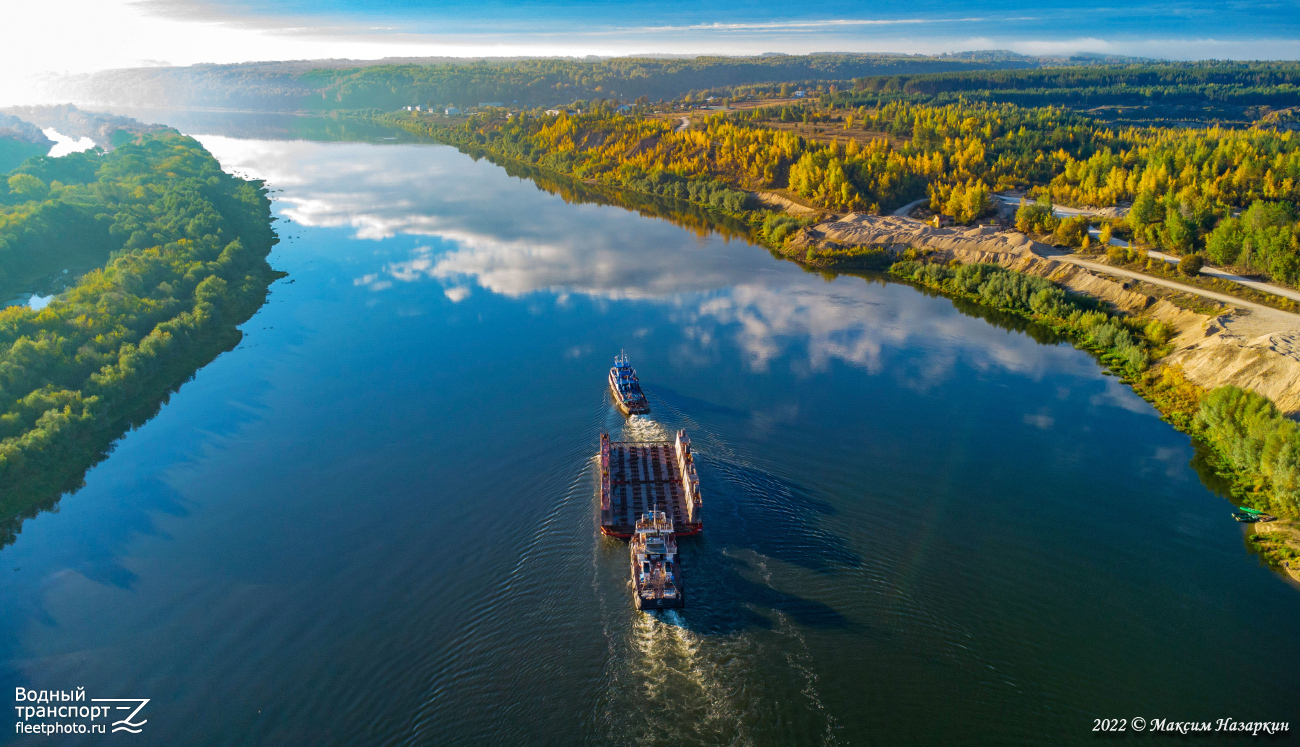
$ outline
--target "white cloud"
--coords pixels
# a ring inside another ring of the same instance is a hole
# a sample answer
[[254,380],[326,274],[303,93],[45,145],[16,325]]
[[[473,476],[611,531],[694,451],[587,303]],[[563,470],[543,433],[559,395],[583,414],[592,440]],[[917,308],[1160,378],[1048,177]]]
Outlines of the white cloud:
[[[1036,381],[1053,374],[1095,375],[1096,364],[1067,346],[1043,346],[1026,337],[962,315],[951,306],[897,285],[881,288],[847,276],[830,283],[786,265],[774,267],[769,254],[740,242],[727,243],[715,236],[699,240],[671,223],[588,203],[555,210],[558,199],[484,161],[475,162],[447,147],[418,145],[327,144],[296,141],[247,141],[199,136],[225,167],[269,179],[273,188],[289,180],[293,185],[277,197],[290,206],[285,212],[302,225],[348,228],[356,238],[377,239],[405,234],[430,238],[404,255],[365,272],[354,283],[377,291],[382,283],[427,284],[453,302],[464,302],[476,287],[504,297],[541,301],[540,294],[551,294],[557,303],[572,298],[664,304],[689,346],[677,354],[691,357],[712,354],[721,340],[736,344],[754,369],[762,370],[785,357],[802,373],[821,371],[838,362],[897,377],[908,386],[925,391],[950,379],[960,365],[976,371],[1011,371]],[[1108,390],[1098,403],[1134,407],[1132,394]]]
[[1047,430],[1054,426],[1056,419],[1045,411],[1040,410],[1037,414],[1025,414],[1022,419],[1027,424],[1043,430]]

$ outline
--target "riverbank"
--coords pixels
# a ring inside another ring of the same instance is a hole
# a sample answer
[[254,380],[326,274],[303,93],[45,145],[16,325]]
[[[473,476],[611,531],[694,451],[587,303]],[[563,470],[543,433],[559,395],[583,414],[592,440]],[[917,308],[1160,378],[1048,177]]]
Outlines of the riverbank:
[[1153,367],[1148,365],[1147,351],[1162,354],[1160,320],[1147,321],[1145,345],[1138,342],[1145,318],[1083,310],[1078,305],[1051,298],[1049,288],[1056,287],[1037,277],[987,264],[923,263],[904,259],[893,264],[890,271],[903,279],[950,295],[1017,314],[1064,334],[1077,347],[1095,353],[1099,360],[1160,412],[1166,421],[1209,447],[1209,463],[1218,477],[1227,479],[1228,489],[1220,493],[1236,504],[1247,504],[1279,516],[1276,522],[1253,524],[1246,543],[1271,566],[1300,581],[1300,544],[1295,487],[1297,428],[1294,421],[1282,415],[1266,398],[1236,387],[1224,386],[1209,390],[1188,381],[1180,365],[1166,362]]
[[[1271,318],[1252,309],[1207,308],[1177,296],[1157,297],[1132,280],[1118,278],[1060,257],[1061,253],[1020,233],[988,228],[937,228],[902,217],[851,213],[843,217],[812,210],[776,193],[765,192],[749,195],[742,205],[731,197],[725,181],[712,177],[636,179],[607,184],[604,177],[589,176],[562,154],[532,152],[521,164],[580,180],[586,185],[687,200],[725,216],[749,221],[753,239],[780,256],[820,270],[887,270],[903,260],[940,268],[947,265],[986,265],[1010,271],[1012,278],[1031,278],[1097,304],[1082,308],[1036,284],[1030,290],[1058,305],[1049,320],[1032,308],[1027,294],[1020,309],[1001,305],[980,294],[954,289],[948,279],[931,276],[931,287],[1026,316],[1071,335],[1080,346],[1095,353],[1178,429],[1204,440],[1204,429],[1198,427],[1199,404],[1208,392],[1234,387],[1255,391],[1291,416],[1300,411],[1300,346],[1288,344],[1293,331],[1300,331],[1300,317],[1293,315]],[[526,143],[469,128],[437,126],[434,122],[387,114],[378,120],[453,145],[472,154],[507,158]],[[1245,473],[1227,457],[1224,445],[1205,441],[1215,456],[1215,469],[1229,477],[1231,499],[1270,510],[1290,521],[1298,512],[1278,509],[1260,475]],[[1271,563],[1285,562],[1285,552],[1266,542],[1259,550]],[[656,144],[644,139],[630,142],[623,158]],[[960,283],[982,282],[982,272],[967,273]],[[583,148],[601,148],[605,142],[583,138]],[[1014,279],[1004,285],[1026,287],[1026,282]]]
[[[1295,483],[1288,477],[1278,480],[1275,473],[1294,473],[1299,450],[1292,420],[1300,409],[1300,316],[1228,297],[1234,305],[1208,309],[1176,297],[1145,292],[1159,279],[1107,275],[1112,268],[1066,256],[1019,233],[988,228],[936,228],[905,218],[849,214],[800,229],[779,250],[789,259],[821,267],[835,255],[869,251],[884,255],[894,274],[944,293],[1016,313],[1068,335],[1078,347],[1092,351],[1175,427],[1205,443],[1213,455],[1213,468],[1232,485],[1226,498],[1267,510],[1280,518],[1269,526],[1268,540],[1250,540],[1251,547],[1276,568],[1293,575],[1300,564],[1300,531],[1296,531]],[[1015,284],[1000,280],[995,291],[960,277],[951,268],[982,266],[994,267],[1027,279],[1041,279],[1097,302],[1106,314],[1128,328],[1134,338],[1149,329],[1144,345],[1151,365],[1134,366],[1116,353],[1110,339],[1098,341],[1088,330],[1049,308],[1035,308],[1026,300],[1018,302],[1001,288]],[[1203,403],[1209,395],[1232,391],[1254,392],[1260,403],[1254,409],[1276,407],[1288,432],[1267,443],[1265,437],[1249,438],[1248,412],[1233,427],[1241,434],[1217,435],[1208,430]],[[1234,460],[1244,440],[1247,450],[1290,449],[1282,466],[1244,468]]]
[[[34,198],[5,207],[9,220],[0,236],[8,259],[31,254],[68,252],[67,235],[93,234],[108,263],[88,272],[39,311],[16,305],[0,313],[0,547],[13,541],[25,519],[54,506],[64,492],[79,488],[86,470],[102,459],[122,434],[149,419],[179,385],[242,338],[238,327],[263,305],[271,282],[278,276],[265,259],[278,239],[271,227],[270,201],[263,184],[229,175],[197,141],[172,132],[143,135],[109,153],[93,152],[55,162],[32,160],[18,169],[33,186]],[[44,212],[66,216],[60,223],[40,219]]]

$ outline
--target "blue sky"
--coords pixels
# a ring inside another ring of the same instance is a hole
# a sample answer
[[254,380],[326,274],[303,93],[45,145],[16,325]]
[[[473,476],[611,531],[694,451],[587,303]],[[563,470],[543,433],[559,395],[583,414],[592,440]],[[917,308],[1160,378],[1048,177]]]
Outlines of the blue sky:
[[666,0],[630,2],[607,0],[83,0],[58,0],[52,3],[23,3],[6,10],[6,25],[0,32],[0,61],[7,73],[0,81],[0,103],[30,98],[43,76],[130,66],[325,58],[372,59],[405,56],[503,56],[804,53],[817,51],[935,53],[1004,48],[1027,54],[1060,55],[1087,52],[1181,59],[1300,59],[1300,0],[1283,1],[1067,2],[1060,0],[999,0],[976,3],[953,0],[847,2],[843,0],[809,0],[773,3],[756,0]]
[[636,51],[804,52],[812,50],[933,52],[995,47],[1044,52],[1102,51],[1151,56],[1296,56],[1296,40],[1300,31],[1300,2],[1282,2],[1186,0],[1171,2],[1079,2],[1011,0],[977,3],[948,0],[881,2],[818,0],[773,3],[756,0],[667,0],[655,2],[612,2],[608,0],[288,0],[267,3],[248,0],[147,0],[142,7],[176,18],[203,18],[260,29],[297,28],[304,32],[400,39],[410,36],[522,44],[601,48],[613,43],[640,47]]

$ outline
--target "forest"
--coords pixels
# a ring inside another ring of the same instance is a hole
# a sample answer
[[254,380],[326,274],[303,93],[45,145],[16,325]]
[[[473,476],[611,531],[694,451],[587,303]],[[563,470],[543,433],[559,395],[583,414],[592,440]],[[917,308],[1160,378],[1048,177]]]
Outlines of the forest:
[[16,305],[0,311],[0,530],[0,541],[11,541],[22,519],[75,483],[119,434],[134,411],[152,406],[172,388],[240,336],[236,327],[260,306],[275,275],[265,259],[276,239],[271,227],[269,199],[261,183],[228,176],[197,141],[173,132],[143,135],[107,154],[99,149],[55,159],[40,157],[28,161],[0,181],[0,267],[17,268],[29,275],[93,257],[100,263],[39,311]]
[[[1008,104],[963,103],[934,106],[895,101],[873,108],[841,109],[815,102],[716,113],[679,132],[675,120],[617,114],[609,104],[596,101],[580,113],[505,115],[504,110],[489,110],[461,122],[414,113],[386,115],[387,123],[457,144],[472,146],[568,175],[714,206],[735,213],[752,207],[741,191],[786,190],[825,210],[883,212],[928,195],[933,209],[967,222],[988,212],[991,192],[1018,188],[1066,205],[1099,207],[1132,203],[1129,219],[1113,229],[1142,243],[1178,254],[1204,253],[1213,261],[1288,283],[1300,281],[1300,225],[1292,207],[1300,197],[1300,133],[1275,129],[1112,127],[1061,107],[1026,108]],[[772,126],[777,122],[806,123],[801,132]],[[829,138],[828,132],[848,134],[847,140]]]
[[872,76],[855,79],[851,88],[835,98],[844,106],[875,105],[895,100],[936,105],[961,101],[1016,104],[1022,106],[1061,106],[1079,109],[1103,107],[1153,107],[1164,110],[1166,116],[1199,119],[1209,116],[1248,116],[1247,108],[1277,109],[1300,105],[1300,64],[1292,62],[1209,62],[1076,66],[994,71],[962,71]]

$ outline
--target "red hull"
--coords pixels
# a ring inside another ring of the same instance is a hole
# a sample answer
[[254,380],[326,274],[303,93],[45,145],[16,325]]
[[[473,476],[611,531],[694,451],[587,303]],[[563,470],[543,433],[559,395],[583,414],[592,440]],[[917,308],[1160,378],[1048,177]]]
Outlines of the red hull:
[[[631,539],[633,532],[620,532],[611,527],[605,526],[601,526],[600,528],[603,535],[620,539]],[[689,525],[682,531],[673,531],[674,537],[696,536],[702,532],[702,523],[699,524]]]

